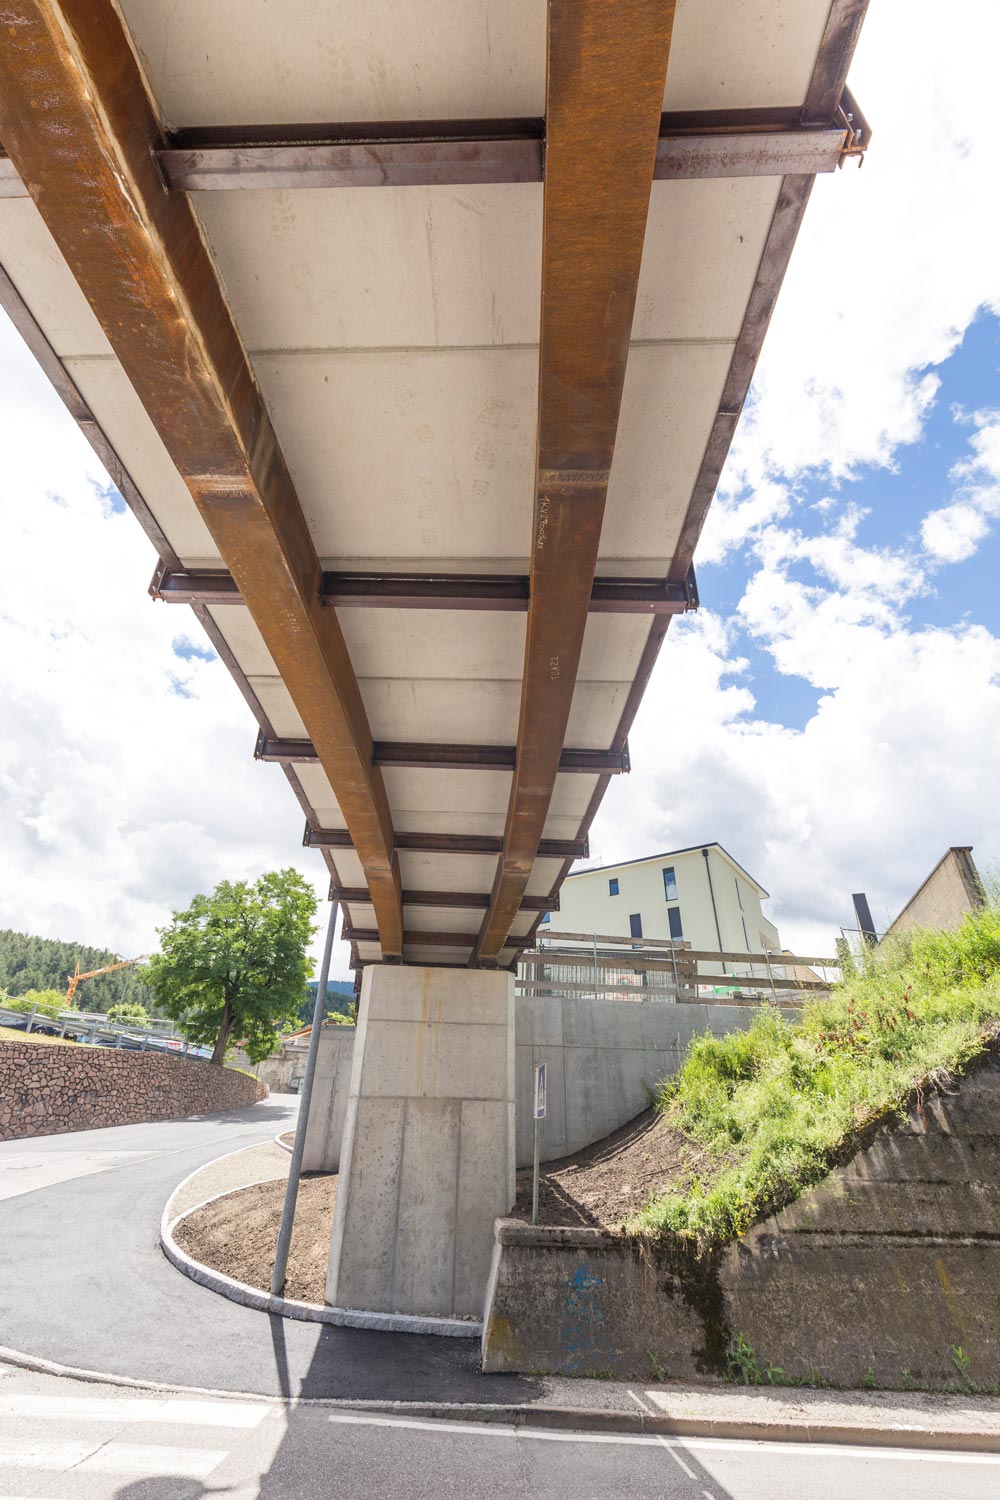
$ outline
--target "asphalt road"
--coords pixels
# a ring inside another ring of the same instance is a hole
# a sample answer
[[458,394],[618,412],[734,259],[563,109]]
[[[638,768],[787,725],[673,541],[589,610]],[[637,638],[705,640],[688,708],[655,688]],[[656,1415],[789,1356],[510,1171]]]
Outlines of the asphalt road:
[[574,1433],[441,1423],[248,1400],[160,1396],[15,1371],[0,1372],[0,1494],[51,1500],[199,1500],[218,1494],[233,1500],[311,1500],[318,1495],[355,1500],[398,1496],[408,1500],[439,1500],[443,1493],[474,1500],[513,1496],[544,1500],[760,1500],[799,1500],[905,1500],[1000,1500],[1000,1456]]
[[481,1375],[476,1341],[389,1334],[287,1321],[237,1306],[185,1278],[163,1258],[158,1242],[161,1213],[173,1188],[190,1172],[225,1152],[269,1139],[294,1121],[297,1099],[274,1095],[259,1105],[214,1116],[62,1135],[0,1145],[0,1260],[0,1345],[70,1367],[147,1380],[254,1394],[369,1399],[506,1402],[552,1398],[556,1386],[563,1404],[603,1404],[600,1384]]

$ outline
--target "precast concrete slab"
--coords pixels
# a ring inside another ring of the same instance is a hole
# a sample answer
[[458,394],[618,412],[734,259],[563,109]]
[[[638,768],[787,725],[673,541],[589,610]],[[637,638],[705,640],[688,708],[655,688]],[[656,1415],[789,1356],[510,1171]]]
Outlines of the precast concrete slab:
[[479,1318],[488,1279],[495,1217],[508,1211],[514,1201],[514,977],[506,972],[371,965],[364,972],[342,1150],[326,1296],[329,1304],[378,1312]]

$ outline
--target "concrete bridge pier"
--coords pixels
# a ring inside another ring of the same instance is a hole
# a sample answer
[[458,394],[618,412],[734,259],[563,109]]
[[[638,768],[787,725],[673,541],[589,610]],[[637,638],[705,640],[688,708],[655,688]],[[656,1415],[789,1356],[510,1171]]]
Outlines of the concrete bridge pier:
[[328,1304],[347,1308],[438,1316],[481,1317],[490,1266],[494,1220],[512,1208],[515,1192],[515,1075],[513,975],[497,971],[370,965],[364,971],[335,1209],[326,1297]]

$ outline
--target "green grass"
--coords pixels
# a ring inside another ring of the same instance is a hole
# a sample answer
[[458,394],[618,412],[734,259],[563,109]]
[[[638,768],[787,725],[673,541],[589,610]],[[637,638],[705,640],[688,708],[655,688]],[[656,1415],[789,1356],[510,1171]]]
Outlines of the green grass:
[[993,902],[953,933],[915,932],[869,956],[863,973],[849,975],[832,998],[806,1004],[799,1022],[791,1023],[774,1007],[763,1008],[748,1029],[720,1039],[707,1034],[693,1041],[682,1070],[660,1088],[657,1103],[668,1122],[701,1148],[702,1165],[629,1222],[627,1232],[648,1235],[680,1234],[706,1245],[723,1244],[827,1174],[866,1128],[904,1109],[916,1089],[929,1088],[962,1070],[1000,1028],[1000,904]]
[[68,1039],[51,1037],[34,1033],[28,1033],[19,1029],[0,1026],[0,1041],[14,1041],[52,1045],[71,1046],[78,1045],[73,1041]]

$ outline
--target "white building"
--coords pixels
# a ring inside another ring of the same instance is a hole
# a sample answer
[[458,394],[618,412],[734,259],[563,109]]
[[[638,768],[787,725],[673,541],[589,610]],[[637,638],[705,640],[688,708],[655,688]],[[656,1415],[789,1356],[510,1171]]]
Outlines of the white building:
[[560,909],[550,914],[538,932],[554,940],[560,933],[685,941],[693,950],[725,952],[779,952],[780,944],[777,928],[763,915],[761,903],[769,894],[717,841],[709,844],[573,873],[565,880],[560,893]]

